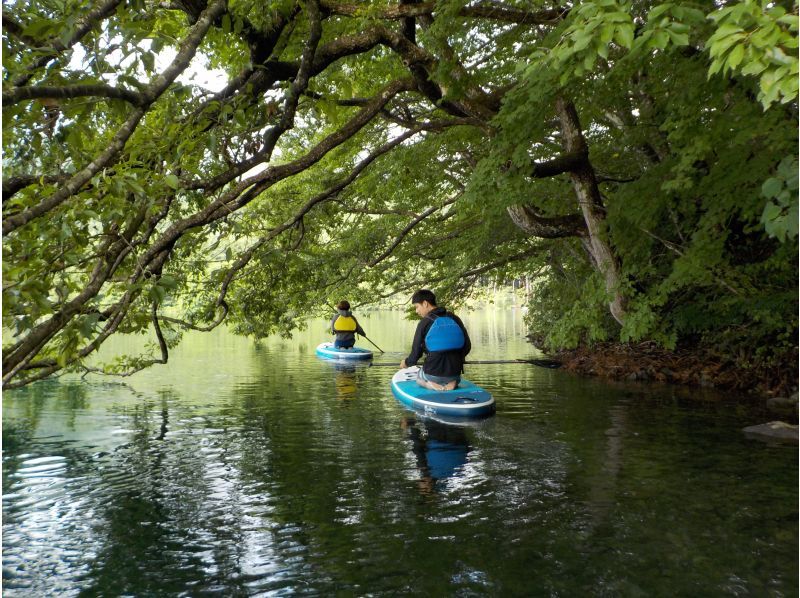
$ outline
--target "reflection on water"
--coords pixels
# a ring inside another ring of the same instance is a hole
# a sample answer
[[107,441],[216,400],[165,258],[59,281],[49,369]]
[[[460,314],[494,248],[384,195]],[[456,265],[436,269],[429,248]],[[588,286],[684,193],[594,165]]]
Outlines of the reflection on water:
[[[797,595],[797,448],[764,444],[745,438],[739,430],[766,416],[729,396],[634,384],[605,384],[519,363],[468,367],[467,377],[495,393],[497,415],[470,425],[457,426],[424,418],[403,408],[388,389],[394,368],[327,362],[313,356],[327,324],[318,323],[292,341],[272,339],[258,346],[222,332],[192,338],[171,357],[169,366],[137,374],[124,385],[105,379],[46,382],[3,395],[3,586],[7,596],[86,595],[355,595],[378,594],[461,595]],[[518,316],[491,312],[464,317],[476,345],[474,359],[535,356],[523,340]],[[415,327],[392,314],[367,314],[360,319],[388,355],[376,355],[376,363],[400,362]]]
[[411,450],[416,459],[416,466],[419,471],[418,488],[422,494],[431,494],[435,489],[438,482],[446,482],[448,478],[456,476],[463,470],[470,448],[469,441],[462,426],[440,423],[430,419],[419,421],[418,416],[411,415],[401,418],[401,425],[406,431],[411,442]]
[[354,398],[357,393],[359,381],[364,381],[364,368],[369,367],[369,364],[363,363],[344,363],[331,361],[330,366],[334,372],[334,376],[336,392],[336,398],[344,400]]

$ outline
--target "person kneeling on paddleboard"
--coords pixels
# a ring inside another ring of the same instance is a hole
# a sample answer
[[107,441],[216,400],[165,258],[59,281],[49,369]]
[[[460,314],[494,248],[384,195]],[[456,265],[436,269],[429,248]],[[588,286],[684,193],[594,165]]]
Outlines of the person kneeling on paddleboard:
[[350,349],[355,345],[355,333],[366,336],[364,331],[350,310],[350,305],[348,301],[342,300],[336,305],[337,313],[333,316],[330,327],[331,333],[335,335],[334,348]]
[[410,354],[400,364],[401,369],[415,365],[422,355],[426,353],[426,358],[418,373],[417,384],[436,391],[453,390],[458,386],[466,355],[471,351],[471,344],[466,328],[458,317],[437,306],[435,296],[432,291],[425,289],[414,292],[411,301],[421,319],[417,326]]

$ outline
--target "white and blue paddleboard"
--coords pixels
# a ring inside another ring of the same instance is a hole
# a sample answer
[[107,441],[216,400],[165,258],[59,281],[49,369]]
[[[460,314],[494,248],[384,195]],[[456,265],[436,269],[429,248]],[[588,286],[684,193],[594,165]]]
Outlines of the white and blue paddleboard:
[[324,342],[316,347],[316,354],[321,357],[334,360],[364,360],[373,358],[373,354],[370,350],[358,347],[353,347],[349,349],[336,348],[332,342]]
[[418,366],[398,370],[391,380],[391,388],[393,393],[399,401],[408,407],[432,416],[461,417],[481,417],[491,415],[495,409],[495,400],[489,392],[469,381],[462,378],[457,388],[451,391],[436,391],[417,385]]

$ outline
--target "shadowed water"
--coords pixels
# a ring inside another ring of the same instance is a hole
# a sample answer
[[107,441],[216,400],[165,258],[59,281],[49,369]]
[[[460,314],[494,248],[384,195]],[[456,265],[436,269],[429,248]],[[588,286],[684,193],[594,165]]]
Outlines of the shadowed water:
[[[743,400],[715,393],[639,384],[607,384],[529,365],[468,365],[467,377],[493,392],[498,404],[495,416],[463,427],[436,423],[409,412],[392,397],[388,382],[395,369],[364,364],[339,365],[314,357],[314,346],[325,339],[323,322],[289,340],[272,339],[260,346],[222,331],[189,337],[167,364],[120,381],[98,377],[47,382],[3,395],[3,583],[5,596],[394,595],[523,596],[797,596],[798,492],[797,447],[748,440],[740,429],[770,418]],[[471,359],[533,358],[518,312],[465,314],[475,348]],[[370,338],[390,353],[375,362],[400,362],[415,327],[392,312],[360,316]]]

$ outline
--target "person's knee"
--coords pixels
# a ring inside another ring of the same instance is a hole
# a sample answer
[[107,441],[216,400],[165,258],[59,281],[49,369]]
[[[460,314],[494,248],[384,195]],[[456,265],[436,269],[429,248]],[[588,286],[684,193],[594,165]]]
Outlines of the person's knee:
[[424,377],[420,370],[420,374],[416,377],[416,383],[420,386],[432,390],[436,390],[432,383]]

